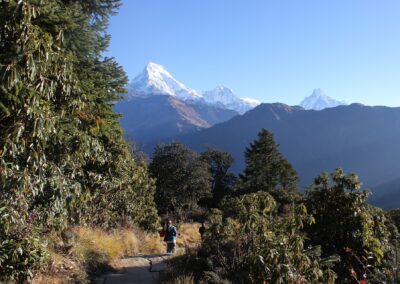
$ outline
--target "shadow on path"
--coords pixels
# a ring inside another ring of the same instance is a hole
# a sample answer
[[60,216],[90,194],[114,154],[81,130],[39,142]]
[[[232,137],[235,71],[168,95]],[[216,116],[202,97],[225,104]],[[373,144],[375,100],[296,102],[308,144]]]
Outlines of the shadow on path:
[[169,254],[153,254],[151,255],[144,255],[129,257],[127,257],[121,260],[121,268],[116,272],[110,273],[97,280],[95,283],[98,284],[128,284],[145,283],[154,284],[159,283],[159,272],[163,271],[166,267],[166,260],[172,256]]

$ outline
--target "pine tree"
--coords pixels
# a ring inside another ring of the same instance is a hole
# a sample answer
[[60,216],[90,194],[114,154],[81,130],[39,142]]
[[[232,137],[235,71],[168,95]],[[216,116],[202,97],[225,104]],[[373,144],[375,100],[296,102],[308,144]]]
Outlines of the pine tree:
[[250,193],[260,191],[264,191],[269,193],[280,203],[289,203],[294,199],[298,199],[299,195],[296,193],[298,180],[297,174],[290,164],[282,155],[278,150],[278,146],[275,142],[272,134],[263,128],[258,135],[258,139],[251,143],[245,152],[245,157],[246,167],[244,171],[240,176],[239,193]]

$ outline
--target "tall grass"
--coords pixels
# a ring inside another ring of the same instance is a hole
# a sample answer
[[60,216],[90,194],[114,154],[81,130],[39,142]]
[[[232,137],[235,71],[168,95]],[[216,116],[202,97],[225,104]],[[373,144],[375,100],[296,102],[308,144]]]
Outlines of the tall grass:
[[116,265],[120,258],[129,255],[135,255],[139,253],[139,249],[140,241],[132,230],[119,230],[111,233],[100,229],[94,228],[79,227],[74,229],[76,237],[76,242],[74,246],[74,254],[81,263],[86,263],[89,265],[96,265],[96,263],[105,263],[111,266]]
[[[48,236],[50,255],[50,262],[45,272],[41,273],[35,278],[34,283],[66,283],[66,279],[73,279],[69,282],[76,282],[83,283],[85,278],[88,279],[109,270],[116,269],[119,267],[119,262],[123,257],[136,256],[142,254],[158,254],[166,251],[166,245],[161,237],[157,234],[145,232],[139,229],[121,229],[110,232],[98,228],[82,227],[76,227],[71,230],[74,237],[70,244],[71,248],[67,250],[59,248],[62,239],[53,234]],[[196,247],[200,242],[199,223],[186,223],[178,226],[179,235],[177,239],[177,246],[181,248],[189,248]],[[189,278],[184,281],[190,280]]]
[[177,239],[177,246],[180,247],[186,247],[190,248],[198,246],[201,242],[201,237],[199,233],[200,224],[198,223],[185,223],[180,225],[179,224],[178,229],[179,235]]

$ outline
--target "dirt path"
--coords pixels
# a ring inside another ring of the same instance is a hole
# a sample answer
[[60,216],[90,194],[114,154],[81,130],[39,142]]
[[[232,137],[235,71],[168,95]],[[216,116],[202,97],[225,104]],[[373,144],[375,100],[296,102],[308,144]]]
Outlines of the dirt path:
[[110,273],[104,276],[96,281],[97,284],[128,284],[145,283],[154,284],[159,283],[159,272],[164,270],[166,267],[166,260],[171,256],[168,254],[155,254],[153,255],[144,255],[132,257],[125,258],[121,260],[121,267],[118,272]]

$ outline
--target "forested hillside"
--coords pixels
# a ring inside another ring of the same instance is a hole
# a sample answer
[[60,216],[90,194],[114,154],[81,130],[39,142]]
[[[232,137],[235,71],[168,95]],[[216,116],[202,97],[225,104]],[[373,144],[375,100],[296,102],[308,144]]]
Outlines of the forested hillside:
[[252,141],[261,128],[265,128],[274,134],[282,152],[293,165],[299,175],[302,188],[309,186],[312,182],[314,177],[323,171],[331,171],[337,167],[343,167],[346,171],[357,173],[363,181],[364,185],[374,193],[371,197],[371,202],[386,209],[392,209],[400,206],[400,202],[390,190],[385,190],[386,198],[397,200],[397,204],[382,202],[383,198],[379,198],[380,185],[400,179],[398,165],[400,161],[400,153],[397,148],[400,143],[400,108],[378,107],[373,107],[356,104],[326,109],[321,111],[307,110],[278,103],[276,104],[263,104],[241,116],[236,117],[228,121],[199,132],[171,138],[175,141],[179,141],[200,152],[208,145],[231,153],[235,159],[233,170],[238,173],[243,170],[245,163],[243,153],[246,145]]
[[[181,144],[174,143],[157,148],[150,169],[154,172],[162,173],[156,168],[166,168],[169,164],[183,159],[186,163],[179,163],[181,170],[172,176],[164,174],[158,177],[157,190],[166,190],[168,185],[180,184],[174,191],[173,186],[168,188],[171,198],[163,210],[169,210],[177,216],[183,216],[194,209],[196,200],[198,205],[204,204],[205,190],[201,196],[195,188],[203,182],[203,188],[207,188],[206,175],[202,174],[203,179],[185,174],[196,164],[197,174],[202,168],[200,161],[207,161],[211,174],[211,196],[206,204],[212,208],[207,214],[207,229],[204,234],[200,248],[172,261],[167,279],[191,279],[192,283],[383,283],[394,283],[399,280],[397,272],[399,252],[398,210],[387,213],[367,203],[368,192],[362,188],[362,183],[356,174],[347,174],[340,168],[335,169],[331,174],[325,173],[318,174],[304,196],[298,189],[298,176],[292,165],[280,152],[272,134],[263,128],[245,150],[245,170],[235,178],[229,171],[233,159],[228,153],[209,148],[199,156],[196,163],[188,163],[197,157]],[[178,192],[178,188],[188,190]],[[166,152],[170,159],[166,160]]]

